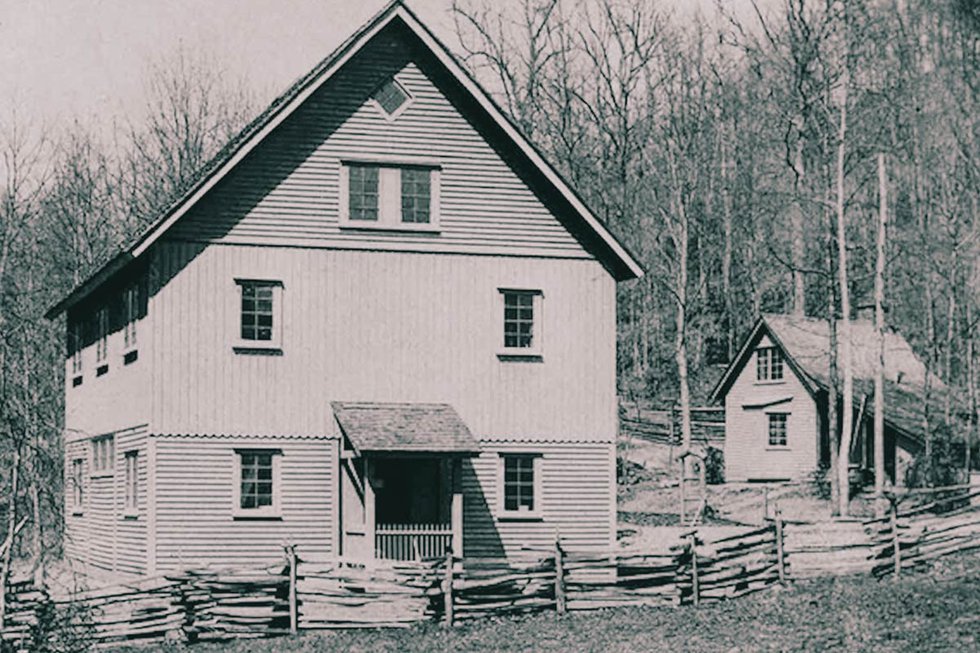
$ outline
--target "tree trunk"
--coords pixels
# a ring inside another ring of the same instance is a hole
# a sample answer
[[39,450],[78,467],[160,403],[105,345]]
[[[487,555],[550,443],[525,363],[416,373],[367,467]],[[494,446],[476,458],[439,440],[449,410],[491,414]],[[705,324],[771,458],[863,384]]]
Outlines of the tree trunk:
[[795,178],[795,194],[790,212],[791,216],[791,233],[792,279],[793,287],[792,314],[802,318],[805,314],[805,279],[803,271],[805,264],[805,240],[804,217],[802,203],[802,185],[805,173],[803,158],[803,141],[802,136],[797,139],[796,144],[793,163]]
[[725,315],[726,355],[726,360],[730,362],[735,354],[735,324],[731,274],[733,243],[732,208],[729,164],[727,155],[726,138],[721,138],[721,145],[722,189],[723,209],[722,215],[723,221],[722,282]]
[[7,545],[3,552],[3,557],[0,563],[0,632],[5,628],[6,608],[6,591],[10,570],[12,554],[14,543],[17,514],[16,502],[18,491],[20,460],[19,449],[15,449],[13,454],[11,484],[11,493],[8,499],[7,530],[4,541]]
[[838,139],[836,175],[837,194],[836,200],[838,267],[841,314],[841,364],[843,368],[843,389],[841,427],[841,440],[839,453],[838,478],[840,486],[840,516],[848,515],[849,493],[849,462],[853,428],[853,374],[851,352],[850,307],[847,268],[844,174],[845,151],[847,123],[847,79],[843,82]]
[[840,485],[837,471],[839,466],[838,459],[840,447],[837,402],[838,404],[838,368],[837,307],[833,269],[834,265],[832,240],[828,237],[827,246],[827,313],[829,340],[828,362],[829,370],[827,405],[827,420],[830,467],[829,471],[831,490],[831,515],[837,515],[839,510]]
[[884,291],[885,255],[887,220],[887,182],[884,153],[878,155],[879,180],[879,218],[877,227],[875,281],[874,285],[875,325],[877,340],[878,356],[874,380],[873,436],[875,495],[880,510],[884,497],[885,475],[884,426],[884,383],[885,349]]

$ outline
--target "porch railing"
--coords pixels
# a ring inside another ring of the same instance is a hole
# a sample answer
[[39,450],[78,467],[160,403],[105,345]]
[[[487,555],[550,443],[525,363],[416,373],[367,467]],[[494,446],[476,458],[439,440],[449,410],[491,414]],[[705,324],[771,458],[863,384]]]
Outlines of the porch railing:
[[423,524],[376,524],[375,545],[376,558],[392,560],[420,560],[445,556],[452,542],[452,524]]

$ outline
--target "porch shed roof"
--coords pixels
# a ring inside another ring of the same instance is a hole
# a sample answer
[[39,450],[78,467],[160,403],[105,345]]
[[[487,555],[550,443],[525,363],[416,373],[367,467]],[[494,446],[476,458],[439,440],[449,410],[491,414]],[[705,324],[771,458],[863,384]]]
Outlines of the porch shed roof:
[[331,406],[340,428],[358,453],[434,453],[472,455],[480,453],[479,443],[451,405],[432,403],[332,402]]

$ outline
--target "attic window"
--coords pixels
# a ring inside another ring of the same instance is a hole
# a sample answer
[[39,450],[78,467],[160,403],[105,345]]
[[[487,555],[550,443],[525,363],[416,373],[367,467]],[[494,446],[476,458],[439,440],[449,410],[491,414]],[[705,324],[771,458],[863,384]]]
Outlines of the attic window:
[[410,97],[406,90],[392,78],[379,87],[374,93],[372,97],[386,114],[390,117],[396,116],[408,101]]
[[757,350],[757,381],[779,381],[783,379],[784,364],[781,351],[775,347],[764,347]]

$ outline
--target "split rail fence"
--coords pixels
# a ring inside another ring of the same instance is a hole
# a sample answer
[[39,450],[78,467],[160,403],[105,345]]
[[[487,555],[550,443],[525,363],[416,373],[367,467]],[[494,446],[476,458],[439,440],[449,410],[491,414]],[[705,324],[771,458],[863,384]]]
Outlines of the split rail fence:
[[900,513],[896,503],[888,516],[866,522],[793,523],[776,516],[764,525],[722,537],[712,537],[717,530],[707,526],[692,530],[655,550],[584,553],[563,551],[559,541],[550,551],[526,551],[516,558],[459,558],[452,555],[416,562],[375,562],[307,559],[288,547],[282,564],[263,569],[216,569],[189,571],[76,593],[71,599],[55,600],[26,583],[10,585],[2,638],[16,649],[32,650],[32,637],[41,636],[39,620],[61,614],[58,628],[75,630],[82,639],[101,646],[176,638],[185,641],[273,636],[303,630],[371,627],[406,627],[426,621],[453,624],[491,616],[542,611],[566,612],[628,606],[678,606],[726,600],[792,580],[839,574],[901,574],[943,555],[980,548],[980,507],[976,493],[947,502],[941,515],[935,503]]

